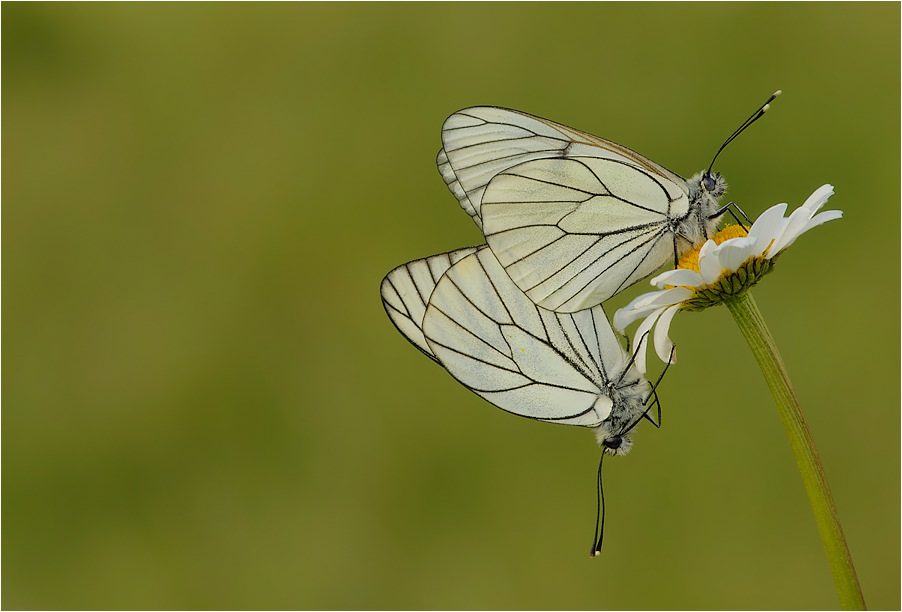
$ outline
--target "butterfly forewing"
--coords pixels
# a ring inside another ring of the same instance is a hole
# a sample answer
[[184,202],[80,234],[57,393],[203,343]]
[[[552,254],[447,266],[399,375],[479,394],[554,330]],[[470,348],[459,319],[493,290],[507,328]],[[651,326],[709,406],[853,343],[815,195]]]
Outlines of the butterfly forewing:
[[561,157],[587,156],[621,161],[643,169],[679,185],[683,184],[682,179],[662,166],[625,147],[609,141],[526,113],[498,107],[471,107],[454,113],[446,120],[442,130],[443,149],[438,153],[437,164],[441,175],[462,206],[481,228],[481,202],[486,186],[498,173],[529,160]]
[[571,312],[594,306],[655,271],[674,252],[669,218],[688,214],[688,197],[677,184],[623,162],[606,159],[581,157],[575,158],[533,160],[502,172],[493,179],[484,194],[482,204],[483,229],[490,247],[516,284],[537,304],[556,311]]
[[469,214],[480,228],[482,227],[481,219],[476,209],[471,203],[469,197],[458,180],[451,166],[444,148],[438,152],[436,162],[440,173],[447,186],[458,201],[463,209]]
[[457,112],[446,120],[442,133],[443,147],[438,156],[439,170],[455,197],[481,228],[491,249],[520,289],[535,303],[558,312],[573,312],[594,306],[654,272],[696,238],[678,239],[690,211],[690,187],[684,179],[626,147],[544,119],[498,107],[473,107]]

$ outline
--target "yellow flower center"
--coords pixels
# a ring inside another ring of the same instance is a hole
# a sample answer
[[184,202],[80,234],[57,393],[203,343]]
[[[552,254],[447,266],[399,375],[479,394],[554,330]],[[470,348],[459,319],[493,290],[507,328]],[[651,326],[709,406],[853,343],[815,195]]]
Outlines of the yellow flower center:
[[[680,308],[686,310],[699,310],[714,306],[742,295],[762,277],[773,270],[775,258],[768,259],[763,256],[748,258],[736,271],[721,275],[713,284],[690,288],[694,294],[681,303]],[[744,227],[737,225],[729,225],[719,232],[711,239],[719,245],[728,240],[747,236],[748,232]],[[678,264],[677,269],[689,269],[699,273],[698,260],[701,246],[684,253]],[[666,285],[668,289],[673,287]]]
[[[721,230],[712,238],[716,244],[720,244],[730,239],[748,236],[747,230],[743,227],[739,225],[728,225]],[[689,269],[699,273],[698,262],[700,249],[702,245],[700,245],[683,254],[678,263],[677,269]]]

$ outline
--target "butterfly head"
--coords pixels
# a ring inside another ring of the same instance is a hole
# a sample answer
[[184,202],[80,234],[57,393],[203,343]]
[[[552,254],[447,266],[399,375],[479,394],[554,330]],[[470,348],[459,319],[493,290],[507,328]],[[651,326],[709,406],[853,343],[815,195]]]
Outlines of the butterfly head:
[[[633,447],[632,429],[643,417],[645,409],[641,402],[641,397],[637,396],[634,401],[624,403],[616,398],[610,415],[595,428],[595,438],[605,455],[626,455]],[[647,386],[647,382],[643,387]]]
[[690,214],[679,220],[674,230],[675,234],[685,239],[685,243],[681,244],[679,252],[675,254],[675,265],[679,255],[694,246],[703,244],[715,231],[720,219],[717,213],[720,209],[719,199],[725,192],[727,188],[727,182],[719,172],[700,171],[686,181],[689,194]]
[[632,446],[633,442],[630,434],[626,433],[622,434],[612,434],[600,441],[604,453],[611,455],[624,455],[628,453]]
[[726,182],[722,175],[718,172],[708,173],[710,172],[705,172],[701,178],[700,185],[701,189],[713,198],[718,198],[725,193],[727,186]]
[[686,181],[690,199],[690,206],[698,211],[703,218],[707,217],[719,208],[718,200],[727,191],[727,183],[724,177],[718,172],[700,171]]
[[[599,401],[603,400],[608,408],[608,416],[594,428],[597,442],[602,448],[603,454],[614,455],[626,455],[633,446],[631,431],[646,416],[649,409],[648,403],[653,394],[653,390],[647,381],[639,373],[634,363],[638,351],[635,351],[628,361],[612,368],[611,372],[620,371],[619,376],[607,382],[604,389],[600,394]],[[642,341],[646,340],[644,335]]]

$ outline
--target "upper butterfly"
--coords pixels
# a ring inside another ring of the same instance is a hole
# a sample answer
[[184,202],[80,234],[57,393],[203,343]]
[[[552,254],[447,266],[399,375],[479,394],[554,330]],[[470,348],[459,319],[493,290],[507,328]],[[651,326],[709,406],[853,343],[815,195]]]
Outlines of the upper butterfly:
[[[482,230],[492,251],[517,286],[537,305],[559,312],[574,312],[597,305],[656,271],[664,264],[711,237],[725,208],[718,201],[727,188],[721,174],[703,170],[687,180],[622,145],[526,113],[495,107],[472,107],[450,115],[442,127],[443,148],[436,157],[439,171],[452,192]],[[767,110],[778,91],[726,141],[719,151]]]

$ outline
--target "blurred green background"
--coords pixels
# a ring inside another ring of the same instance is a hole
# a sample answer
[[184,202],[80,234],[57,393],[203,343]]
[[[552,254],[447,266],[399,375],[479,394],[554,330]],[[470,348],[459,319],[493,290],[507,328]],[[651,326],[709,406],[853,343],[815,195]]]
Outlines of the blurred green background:
[[[521,109],[623,143],[685,176],[704,168],[724,138],[776,88],[785,90],[767,117],[733,144],[718,161],[734,199],[752,217],[781,200],[797,206],[823,182],[837,187],[829,205],[846,216],[802,237],[754,293],[787,362],[825,466],[868,604],[876,610],[900,607],[899,301],[898,263],[900,192],[900,5],[880,4],[36,4],[2,6],[4,334],[2,552],[3,608],[661,608],[830,609],[839,605],[804,490],[775,408],[755,363],[725,308],[678,316],[671,331],[681,356],[663,383],[664,428],[640,427],[633,453],[606,464],[607,527],[604,556],[590,561],[598,451],[590,431],[513,418],[468,392],[406,342],[383,314],[378,288],[384,274],[405,261],[482,242],[433,167],[444,117],[465,105],[492,104]],[[640,284],[614,300],[612,310],[649,287]]]

